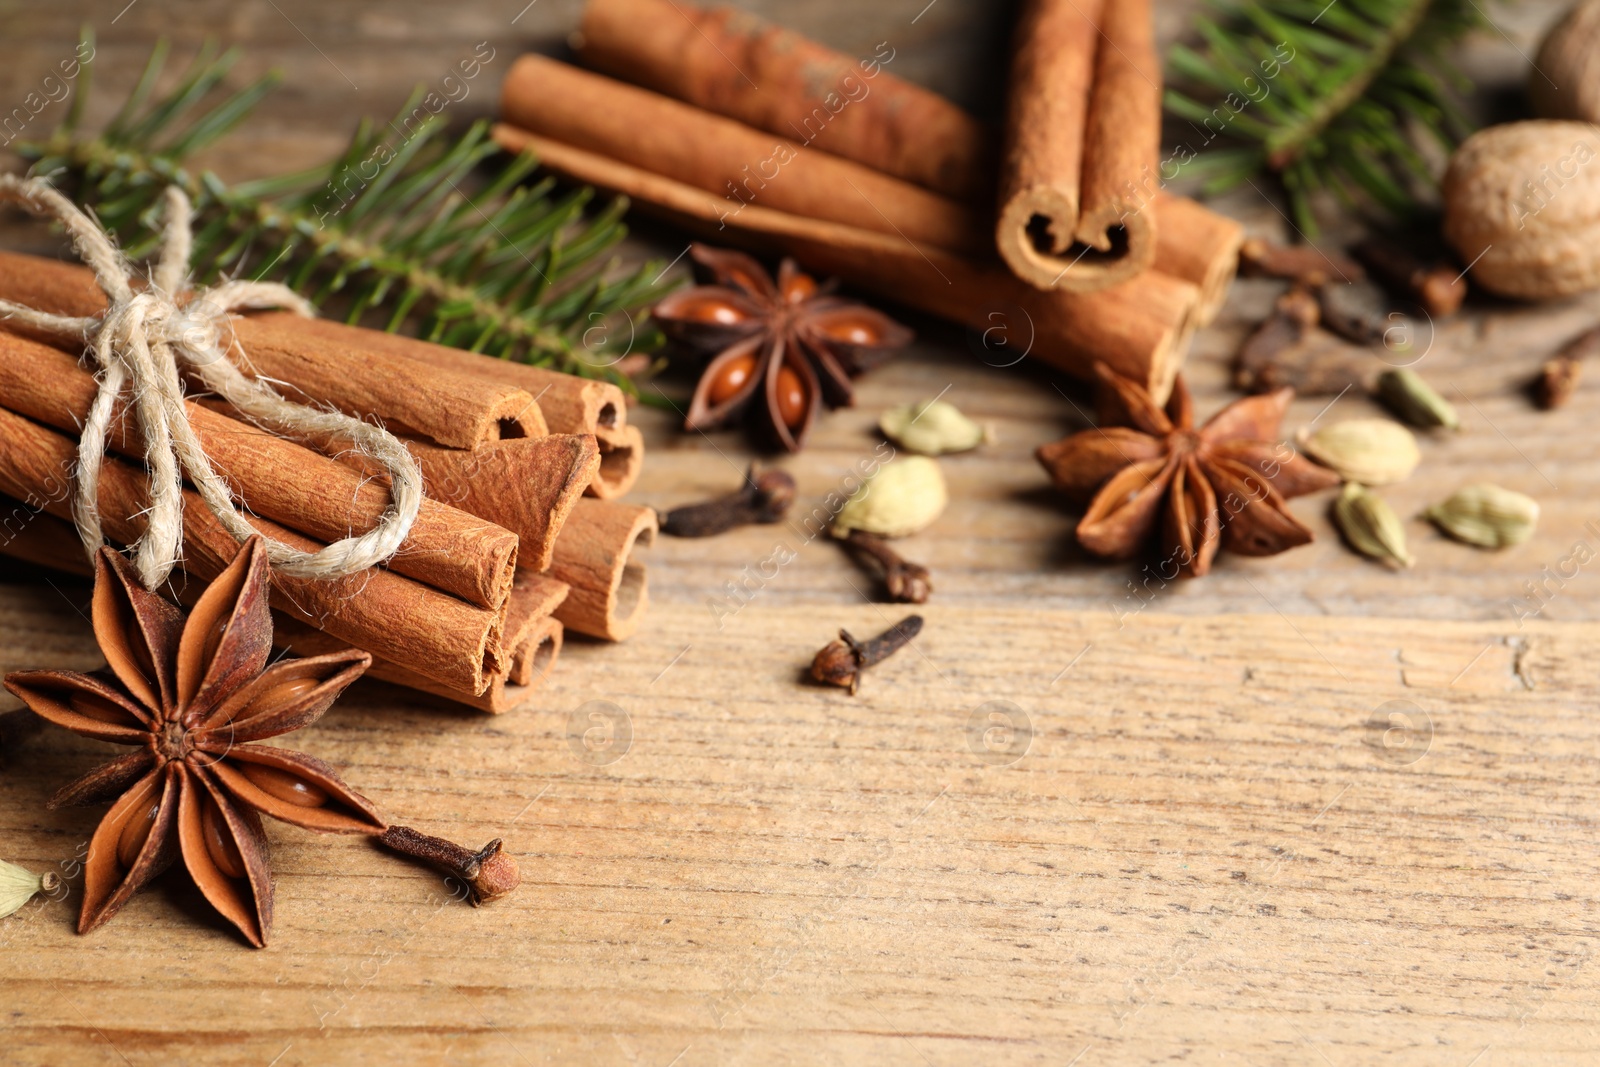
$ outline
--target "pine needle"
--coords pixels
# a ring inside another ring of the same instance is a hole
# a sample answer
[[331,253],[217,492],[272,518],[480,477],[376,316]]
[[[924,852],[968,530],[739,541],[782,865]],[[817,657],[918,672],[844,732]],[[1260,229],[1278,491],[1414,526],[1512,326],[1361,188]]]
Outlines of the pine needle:
[[1193,176],[1203,180],[1206,192],[1219,192],[1266,172],[1279,176],[1298,227],[1310,238],[1318,231],[1309,201],[1318,189],[1330,189],[1349,203],[1370,205],[1400,220],[1417,213],[1435,180],[1415,143],[1419,136],[1432,137],[1448,151],[1473,129],[1450,92],[1463,81],[1443,53],[1484,20],[1474,0],[1214,0],[1215,16],[1198,19],[1201,50],[1178,45],[1168,62],[1181,89],[1167,91],[1166,110],[1189,123],[1195,134],[1172,158],[1162,177]]
[[218,90],[238,55],[204,46],[170,93],[152,99],[168,57],[164,41],[156,46],[136,87],[111,124],[97,136],[85,136],[67,122],[43,142],[19,143],[18,152],[98,218],[131,257],[147,256],[159,242],[159,206],[166,186],[180,186],[195,204],[193,274],[202,284],[226,277],[284,281],[324,310],[335,303],[346,322],[366,320],[436,342],[633,386],[611,366],[627,352],[650,352],[662,341],[645,312],[663,293],[661,261],[626,268],[608,254],[624,236],[625,197],[591,211],[596,191],[585,186],[557,193],[553,180],[530,181],[538,161],[530,154],[507,158],[488,136],[488,123],[480,121],[454,139],[445,136],[445,121],[419,108],[420,88],[389,124],[362,123],[341,156],[324,167],[229,186],[210,171],[192,172],[185,161],[238,127],[280,80],[276,71],[227,96]]

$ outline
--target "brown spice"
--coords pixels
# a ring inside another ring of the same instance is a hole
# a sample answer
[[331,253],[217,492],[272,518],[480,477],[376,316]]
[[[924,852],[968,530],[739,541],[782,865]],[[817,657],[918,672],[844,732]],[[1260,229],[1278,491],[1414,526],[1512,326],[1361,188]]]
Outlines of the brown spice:
[[903,559],[884,538],[860,529],[853,529],[841,541],[857,558],[865,560],[881,573],[890,602],[922,604],[928,600],[932,593],[931,575],[926,567]]
[[1180,379],[1164,411],[1140,386],[1102,367],[1101,428],[1081,432],[1038,449],[1038,459],[1063,491],[1090,502],[1076,533],[1081,544],[1095,555],[1116,559],[1131,559],[1154,543],[1165,553],[1161,564],[1181,576],[1204,576],[1220,547],[1243,555],[1268,556],[1311,541],[1313,533],[1288,511],[1286,498],[1338,485],[1339,478],[1275,441],[1293,389],[1237,400],[1195,429],[1188,393]]
[[821,649],[813,659],[812,677],[820,683],[848,688],[851,695],[857,693],[861,671],[884,660],[916,637],[921,631],[923,620],[920,615],[910,615],[881,634],[865,642],[859,642],[841,628],[839,638]]
[[1433,318],[1444,318],[1458,312],[1469,290],[1464,273],[1454,263],[1444,260],[1425,260],[1396,241],[1374,235],[1356,245],[1350,250],[1378,282],[1395,295],[1415,302]]
[[759,411],[776,442],[790,452],[802,449],[820,406],[845,407],[854,401],[851,380],[912,340],[911,331],[878,311],[832,294],[833,284],[820,284],[786,258],[780,265],[776,282],[758,262],[745,254],[696,244],[690,249],[693,258],[715,282],[675,293],[656,305],[651,312],[669,336],[690,347],[714,353],[704,368],[684,423],[685,431],[719,428],[749,410]]
[[79,932],[84,934],[111,919],[133,895],[180,854],[201,892],[252,945],[264,947],[271,927],[273,890],[260,814],[323,832],[381,833],[387,824],[370,802],[343,782],[331,766],[305,754],[255,743],[314,723],[369,663],[368,654],[358,651],[268,664],[272,633],[267,594],[268,568],[263,542],[252,537],[187,615],[140,586],[130,563],[109,547],[98,553],[92,613],[96,638],[109,663],[109,674],[88,675],[51,670],[7,674],[5,686],[42,718],[83,736],[136,748],[134,752],[101,766],[56,792],[49,807],[117,798],[90,842]]
[[1362,280],[1366,275],[1358,263],[1337,252],[1326,252],[1312,245],[1281,245],[1258,238],[1250,238],[1240,246],[1240,275],[1246,277],[1264,277],[1290,281],[1309,289],[1319,289],[1333,282],[1352,283]]
[[1600,327],[1582,334],[1563,348],[1559,354],[1545,363],[1533,385],[1535,400],[1541,408],[1548,410],[1563,406],[1575,391],[1581,377],[1582,362],[1600,353]]
[[769,468],[758,475],[753,463],[740,488],[732,493],[698,504],[680,506],[660,515],[660,533],[670,536],[689,538],[711,536],[746,525],[780,522],[795,500],[797,489],[793,477],[784,471]]
[[472,851],[446,839],[423,834],[407,826],[391,826],[377,838],[380,843],[400,854],[425,862],[464,883],[473,906],[492,902],[514,891],[520,884],[520,871],[515,859],[503,851],[502,839],[496,838],[478,850]]

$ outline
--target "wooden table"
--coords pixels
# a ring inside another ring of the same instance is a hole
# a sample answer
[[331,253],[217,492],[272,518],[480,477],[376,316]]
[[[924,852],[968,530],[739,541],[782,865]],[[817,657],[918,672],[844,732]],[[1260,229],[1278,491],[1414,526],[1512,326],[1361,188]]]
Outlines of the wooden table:
[[[943,462],[954,499],[940,523],[905,546],[937,576],[923,638],[869,676],[857,697],[801,684],[810,655],[842,625],[863,634],[898,618],[833,546],[793,525],[742,531],[713,542],[663,542],[651,553],[651,622],[624,647],[571,643],[551,687],[518,713],[485,720],[379,684],[360,688],[296,744],[335,762],[386,810],[464,842],[504,836],[526,874],[519,894],[481,912],[451,903],[444,885],[356,841],[273,828],[278,913],[271,949],[253,953],[220,926],[181,875],[167,876],[93,936],[72,933],[81,883],[0,923],[5,1063],[568,1063],[633,1065],[887,1063],[1588,1064],[1600,1057],[1596,923],[1600,622],[1600,464],[1594,459],[1592,382],[1563,412],[1536,413],[1518,389],[1554,346],[1600,319],[1595,298],[1542,308],[1482,306],[1439,328],[1422,368],[1462,409],[1464,432],[1425,440],[1423,468],[1388,495],[1406,517],[1468,481],[1491,480],[1535,495],[1545,512],[1532,542],[1492,555],[1454,544],[1410,520],[1418,567],[1398,576],[1350,555],[1328,525],[1325,497],[1295,502],[1318,542],[1270,561],[1226,557],[1210,578],[1174,585],[1085,558],[1030,451],[1086,423],[1082,390],[1028,367],[988,368],[960,331],[922,320],[916,351],[862,380],[858,407],[823,419],[808,453],[787,462],[808,500],[820,500],[874,449],[877,412],[937,392],[996,429],[996,444]],[[329,157],[360,114],[383,115],[487,39],[497,54],[457,117],[489,113],[497,81],[520,50],[556,47],[577,18],[578,0],[441,5],[137,0],[126,8],[69,1],[9,7],[0,103],[22,98],[91,21],[100,39],[93,122],[107,116],[161,33],[183,54],[208,33],[242,45],[237,81],[279,64],[288,74],[248,141],[235,137],[212,161],[226,176],[254,176]],[[897,71],[992,112],[1008,13],[980,0],[766,3],[749,6],[853,52],[891,41]],[[102,745],[48,735],[0,773],[0,857],[71,875],[99,813],[41,810],[49,791],[102,756]],[[96,667],[81,587],[54,580],[0,585],[0,667]],[[725,489],[750,457],[739,435],[681,435],[660,412],[637,411],[653,448],[637,498],[661,506]],[[1202,415],[1227,401],[1226,362],[1276,290],[1247,281],[1196,344],[1188,371]],[[1469,45],[1468,65],[1487,84],[1512,82],[1556,4],[1526,2]],[[1264,235],[1285,236],[1278,206],[1250,188],[1219,205]],[[56,239],[9,222],[5,245],[50,250]],[[1193,5],[1161,5],[1163,36],[1178,35]],[[655,229],[631,247],[672,256],[682,245]],[[1312,420],[1327,400],[1297,401],[1287,428]],[[1348,395],[1324,419],[1376,410]]]

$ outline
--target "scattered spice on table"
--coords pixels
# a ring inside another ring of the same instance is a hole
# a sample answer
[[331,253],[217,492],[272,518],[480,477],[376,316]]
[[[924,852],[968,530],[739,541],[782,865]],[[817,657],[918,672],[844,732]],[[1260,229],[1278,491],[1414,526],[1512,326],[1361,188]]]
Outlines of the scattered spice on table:
[[1310,462],[1275,439],[1293,392],[1287,388],[1234,401],[1196,430],[1188,391],[1180,377],[1164,410],[1156,405],[1143,387],[1100,365],[1101,428],[1083,431],[1039,448],[1036,456],[1060,489],[1089,506],[1076,531],[1080,543],[1096,556],[1129,560],[1156,545],[1176,574],[1191,577],[1207,574],[1219,549],[1255,556],[1271,555],[1313,541],[1313,533],[1289,512],[1285,499],[1338,485],[1339,476]]
[[376,838],[380,843],[402,855],[426,862],[462,883],[473,906],[480,906],[508,895],[520,885],[520,870],[513,857],[504,851],[502,839],[496,838],[478,850],[470,850],[446,839],[424,834],[407,826],[391,826]]
[[63,787],[47,802],[49,808],[114,800],[90,841],[78,931],[85,934],[112,919],[141,888],[180,856],[203,896],[256,948],[266,945],[273,918],[273,889],[262,815],[320,832],[382,834],[390,826],[368,799],[345,783],[333,767],[307,754],[256,743],[315,723],[372,661],[368,652],[349,650],[268,664],[274,634],[268,602],[269,569],[263,540],[248,540],[198,599],[188,615],[141,585],[131,563],[109,546],[96,553],[92,614],[94,633],[109,669],[91,674],[54,670],[12,672],[4,682],[40,718],[90,738],[134,748]]
[[1538,503],[1524,494],[1489,483],[1480,483],[1463,487],[1444,501],[1428,509],[1424,515],[1449,536],[1461,542],[1488,549],[1498,549],[1523,543],[1531,537],[1536,527],[1540,512]]
[[923,620],[920,615],[910,615],[876,637],[864,642],[855,640],[848,631],[841,629],[838,638],[818,651],[812,663],[812,676],[817,682],[847,688],[852,696],[857,692],[862,671],[886,659],[915,638],[922,630]]
[[697,504],[683,505],[661,514],[659,529],[665,535],[686,538],[713,536],[745,525],[770,524],[780,522],[795,501],[797,489],[793,476],[781,470],[769,469],[758,472],[752,463],[740,488],[731,493]]
[[1334,504],[1332,512],[1335,524],[1347,542],[1355,551],[1395,569],[1411,568],[1415,561],[1408,548],[1403,524],[1391,506],[1383,498],[1358,482],[1347,482]]
[[913,332],[880,312],[835,294],[833,283],[823,284],[801,271],[792,259],[783,259],[775,281],[758,262],[746,254],[694,244],[690,256],[712,276],[714,282],[674,293],[654,306],[653,315],[668,336],[692,349],[713,353],[702,372],[685,421],[686,431],[720,428],[742,414],[753,411],[778,445],[792,453],[803,448],[821,404],[833,409],[853,403],[852,379],[911,342]]
[[10,916],[22,908],[38,893],[52,894],[61,887],[60,877],[54,872],[36,874],[19,865],[5,861],[0,861],[0,918]]

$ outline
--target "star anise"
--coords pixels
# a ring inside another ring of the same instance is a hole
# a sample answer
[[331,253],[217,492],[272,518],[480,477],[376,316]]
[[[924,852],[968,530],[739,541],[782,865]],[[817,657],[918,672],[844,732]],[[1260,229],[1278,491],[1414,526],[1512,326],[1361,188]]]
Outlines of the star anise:
[[833,409],[853,403],[852,378],[879,363],[912,340],[912,331],[876,310],[834,294],[835,282],[820,285],[788,258],[781,262],[776,281],[750,255],[694,244],[690,253],[716,282],[675,293],[654,306],[652,313],[668,336],[696,350],[714,353],[702,372],[685,421],[685,430],[719,428],[751,408],[758,393],[764,401],[757,407],[776,442],[790,452],[801,450],[814,422],[819,402]]
[[1163,577],[1206,575],[1219,548],[1250,556],[1269,556],[1312,541],[1314,535],[1286,508],[1285,499],[1338,485],[1339,477],[1277,442],[1279,427],[1294,393],[1289,387],[1235,401],[1195,430],[1190,397],[1180,376],[1164,410],[1136,383],[1098,364],[1101,429],[1086,430],[1039,448],[1036,455],[1058,487],[1089,504],[1076,532],[1080,543],[1093,554],[1114,559],[1130,559],[1155,541],[1163,553]]
[[40,717],[81,735],[136,748],[64,787],[48,802],[51,807],[117,798],[90,840],[79,933],[103,925],[179,855],[205,898],[256,947],[264,946],[272,923],[272,886],[261,814],[318,831],[379,834],[388,826],[370,802],[343,782],[332,767],[308,755],[252,742],[297,730],[317,720],[371,662],[359,649],[267,665],[273,631],[267,598],[268,564],[262,541],[253,537],[187,614],[142,587],[125,557],[106,547],[96,557],[92,614],[94,632],[110,669],[89,675],[53,670],[10,673],[4,683]]

